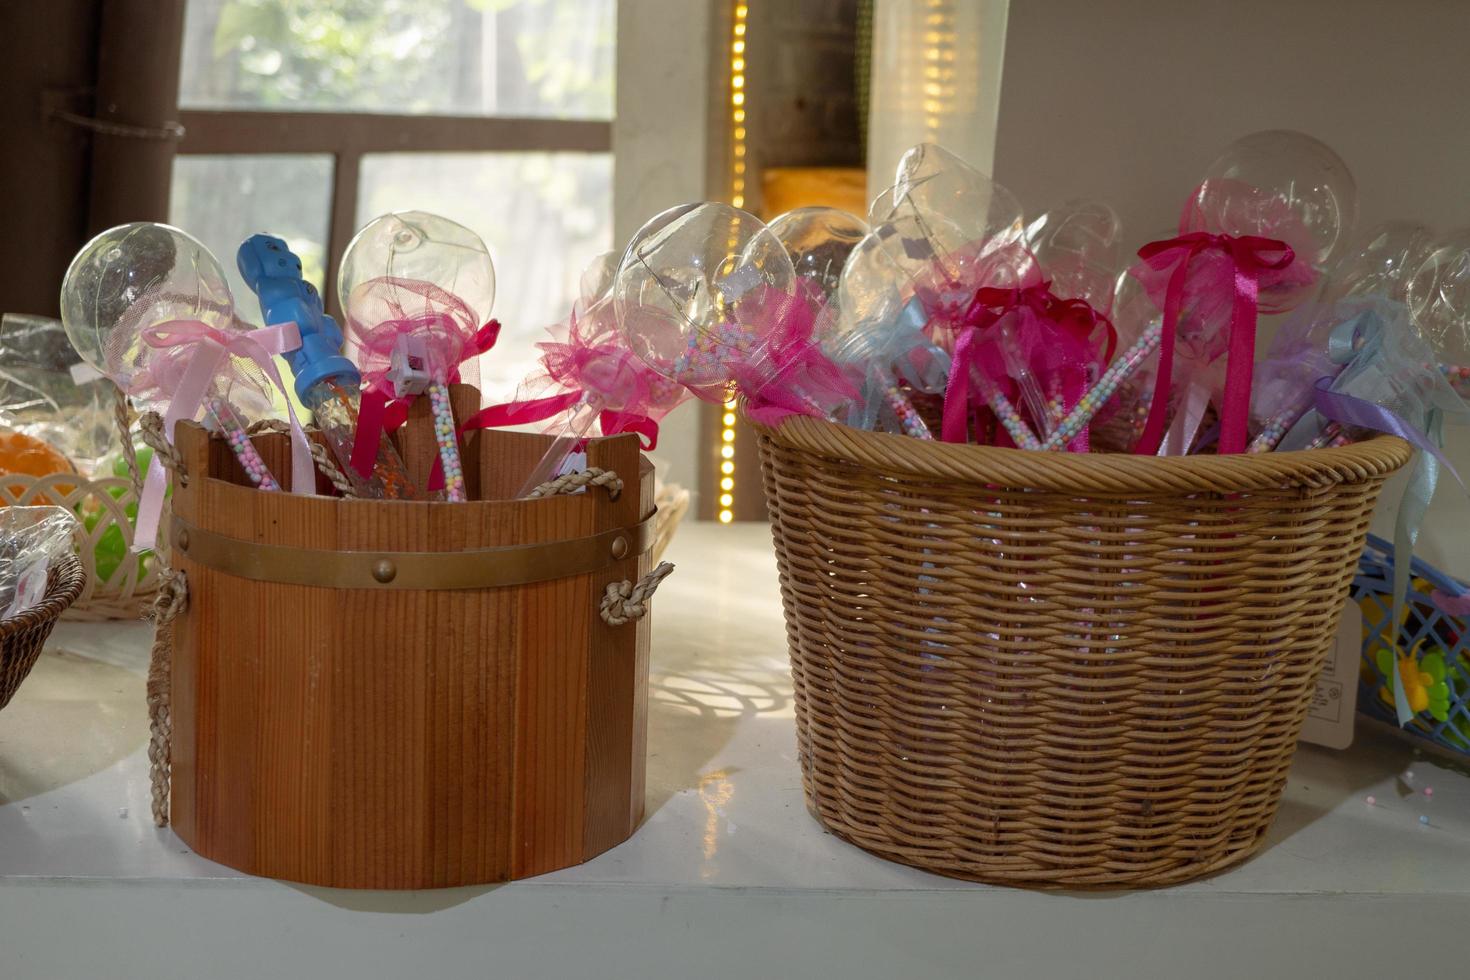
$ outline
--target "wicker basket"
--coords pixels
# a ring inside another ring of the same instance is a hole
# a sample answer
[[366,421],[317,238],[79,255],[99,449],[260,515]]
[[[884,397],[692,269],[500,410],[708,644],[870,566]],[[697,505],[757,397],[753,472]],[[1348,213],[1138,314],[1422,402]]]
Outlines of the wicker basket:
[[[65,612],[69,620],[96,621],[140,618],[149,607],[158,589],[158,573],[151,556],[141,558],[130,553],[134,530],[126,509],[138,499],[129,479],[113,477],[86,479],[73,474],[57,474],[41,477],[9,473],[0,475],[0,505],[49,505],[61,507],[81,516],[93,515],[80,535],[80,556],[85,572],[85,583],[81,593]],[[120,559],[106,580],[99,579],[97,565],[99,547],[105,540]]]
[[72,555],[49,569],[46,593],[41,602],[18,615],[0,622],[0,710],[6,706],[34,665],[58,618],[80,595],[87,581],[87,574],[81,561]]
[[1151,458],[1040,453],[919,441],[793,417],[775,431],[757,426],[793,666],[800,761],[809,809],[832,832],[881,856],[944,874],[1001,884],[1047,887],[1155,886],[1186,880],[1236,864],[1259,848],[1280,799],[1301,724],[1348,590],[1381,484],[1410,457],[1408,445],[1388,436],[1338,449],[1231,457]]

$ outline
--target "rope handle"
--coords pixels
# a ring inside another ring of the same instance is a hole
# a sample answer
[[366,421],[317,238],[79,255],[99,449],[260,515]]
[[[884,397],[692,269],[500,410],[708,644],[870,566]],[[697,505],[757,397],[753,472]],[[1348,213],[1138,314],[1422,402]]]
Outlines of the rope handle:
[[173,472],[180,486],[188,486],[188,475],[182,456],[164,435],[162,417],[156,412],[151,411],[142,413],[138,420],[140,435],[146,445],[152,449],[160,463]]
[[615,472],[595,467],[590,467],[584,470],[570,472],[540,485],[528,493],[526,499],[536,499],[561,494],[570,493],[579,488],[590,486],[600,486],[607,490],[611,500],[618,500],[624,487],[624,482]]
[[668,562],[662,562],[635,585],[627,580],[609,583],[601,602],[599,612],[602,619],[610,626],[619,626],[642,618],[648,611],[648,602],[664,579],[673,571],[675,566]]
[[150,734],[148,750],[152,816],[156,826],[167,826],[169,822],[169,792],[171,772],[171,668],[174,620],[187,604],[188,588],[184,573],[164,568],[151,614],[154,631],[147,677],[146,696],[149,716]]
[[[344,498],[354,498],[358,496],[356,489],[333,457],[327,446],[315,439],[308,438],[308,449],[317,468],[321,473]],[[256,421],[248,427],[247,434],[252,436],[264,432],[274,433],[289,436],[291,430],[289,424],[282,419],[269,418]],[[315,434],[316,430],[307,428],[308,436]]]

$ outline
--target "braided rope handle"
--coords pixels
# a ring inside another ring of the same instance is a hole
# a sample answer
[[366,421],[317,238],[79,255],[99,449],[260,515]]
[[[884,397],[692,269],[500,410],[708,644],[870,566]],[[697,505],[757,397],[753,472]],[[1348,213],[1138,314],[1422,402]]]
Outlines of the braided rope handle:
[[[343,497],[354,498],[358,496],[355,488],[326,446],[318,441],[308,438],[307,442],[310,453],[317,468]],[[289,435],[291,431],[289,424],[282,419],[259,419],[247,428],[247,435],[254,435],[265,432]],[[308,430],[308,435],[314,430]]]
[[146,445],[153,449],[156,458],[173,473],[179,485],[187,487],[188,475],[181,455],[164,435],[162,418],[156,411],[143,412],[139,419],[140,435]]
[[152,813],[155,825],[161,827],[169,824],[169,787],[171,771],[171,663],[174,621],[187,603],[188,588],[184,574],[164,568],[151,616],[154,628],[147,678],[146,697],[149,714],[150,736],[148,750]]
[[600,486],[607,490],[610,499],[617,500],[624,487],[624,482],[615,472],[594,467],[590,467],[584,470],[569,472],[538,486],[528,493],[526,499],[537,499],[571,492],[579,488],[590,486]]
[[599,612],[602,619],[610,626],[619,626],[642,618],[648,611],[648,602],[664,579],[673,571],[675,566],[668,562],[663,562],[642,578],[636,585],[626,580],[609,584],[601,602]]
[[122,452],[135,493],[141,498],[143,479],[131,433],[132,415],[128,396],[122,388],[114,386],[114,420],[122,448]]
[[[168,563],[169,554],[164,550],[155,552],[159,573],[159,586],[150,615],[154,629],[149,661],[146,690],[150,732],[148,750],[152,816],[156,826],[163,827],[169,824],[169,783],[171,771],[171,666],[173,643],[173,622],[187,602],[187,583],[182,572],[175,572]],[[187,473],[181,456],[164,435],[162,418],[156,411],[143,412],[138,420],[140,435],[162,465],[170,469],[179,485],[187,485]],[[141,496],[142,475],[128,437],[126,397],[119,397],[116,418],[123,431],[130,472]]]

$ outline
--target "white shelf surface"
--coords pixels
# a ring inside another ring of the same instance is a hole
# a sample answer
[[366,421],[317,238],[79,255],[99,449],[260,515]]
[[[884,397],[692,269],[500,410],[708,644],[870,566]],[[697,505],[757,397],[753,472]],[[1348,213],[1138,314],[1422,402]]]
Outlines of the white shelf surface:
[[1173,976],[1396,976],[1409,971],[1464,968],[1459,939],[1470,912],[1470,778],[1397,741],[1367,732],[1345,753],[1302,747],[1266,849],[1244,866],[1209,879],[1159,891],[1071,894],[991,888],[939,877],[878,859],[824,832],[805,810],[794,746],[792,699],[773,556],[765,527],[686,524],[669,555],[680,566],[655,600],[646,822],[631,840],[583,866],[503,886],[406,893],[337,891],[247,877],[194,855],[172,832],[150,822],[143,691],[149,633],[143,624],[60,624],[35,671],[0,717],[0,975],[10,980],[79,976],[216,977],[710,977]]

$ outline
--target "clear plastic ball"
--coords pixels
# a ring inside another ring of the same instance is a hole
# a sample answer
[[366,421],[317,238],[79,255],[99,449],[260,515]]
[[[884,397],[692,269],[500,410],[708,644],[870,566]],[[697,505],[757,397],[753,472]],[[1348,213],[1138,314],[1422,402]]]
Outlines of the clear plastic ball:
[[770,304],[772,291],[790,296],[795,294],[796,272],[784,246],[758,218],[744,211],[717,202],[678,206],[653,218],[636,233],[620,261],[613,292],[616,314],[631,351],[661,375],[692,386],[707,387],[728,382],[730,365],[737,359],[751,358],[763,349],[770,323],[763,323],[760,314]]
[[899,161],[891,194],[892,206],[888,215],[869,215],[872,225],[906,216],[912,217],[929,248],[937,254],[961,252],[981,241],[990,249],[1001,248],[1020,241],[1024,233],[1021,207],[1015,196],[950,151],[933,143],[914,146]]
[[340,264],[337,286],[344,315],[348,350],[363,369],[378,367],[374,362],[388,356],[382,351],[365,353],[366,339],[383,324],[393,321],[413,321],[412,338],[423,343],[429,374],[440,381],[459,362],[464,347],[490,315],[495,296],[495,270],[486,245],[475,232],[447,218],[425,212],[407,211],[384,214],[365,225],[350,242]]
[[850,257],[843,276],[846,281],[838,292],[845,319],[849,299],[854,302],[853,314],[860,322],[889,316],[882,307],[918,294],[932,318],[954,321],[968,305],[978,287],[1016,284],[994,280],[997,272],[991,253],[1002,252],[1018,244],[1023,233],[1020,206],[1009,192],[953,154],[933,144],[919,144],[900,158],[894,186],[877,197],[871,214],[872,232]]
[[[1273,130],[1251,134],[1232,143],[1208,168],[1204,180],[1185,205],[1180,224],[1181,232],[1203,231],[1240,236],[1262,236],[1284,241],[1311,272],[1320,273],[1345,253],[1358,212],[1356,184],[1347,165],[1329,146],[1297,131]],[[1265,312],[1285,312],[1316,290],[1315,275],[1283,275],[1275,287],[1262,286],[1260,307]]]
[[[484,242],[475,232],[443,216],[417,211],[387,213],[371,221],[354,236],[344,252],[337,281],[339,299],[344,310],[350,310],[354,291],[365,282],[381,277],[431,283],[462,299],[480,318],[488,318],[494,304],[496,284],[494,266]],[[409,298],[406,302],[417,303],[423,300]]]
[[1053,293],[1064,299],[1083,299],[1105,316],[1111,307],[1115,280],[1121,259],[1122,224],[1115,211],[1105,203],[1083,200],[1072,200],[1041,214],[1026,226],[1025,243],[1040,265],[1043,274],[1051,281]]
[[139,222],[113,227],[95,237],[78,252],[64,276],[59,302],[64,328],[78,354],[89,364],[125,388],[146,364],[150,350],[138,336],[144,328],[174,320],[194,320],[222,330],[233,328],[233,303],[223,269],[205,245],[179,229],[159,223]]
[[1435,351],[1442,365],[1454,367],[1470,367],[1470,229],[1462,229],[1441,240],[1407,282],[1407,302],[1420,332]]
[[848,212],[828,207],[808,207],[790,211],[778,216],[769,223],[768,228],[786,249],[799,279],[809,284],[818,298],[824,301],[830,300],[837,292],[843,268],[849,256],[869,230],[867,223]]
[[1406,299],[1409,279],[1421,266],[1435,247],[1433,232],[1424,225],[1405,221],[1392,221],[1381,224],[1370,230],[1357,250],[1345,256],[1334,269],[1322,296],[1326,302],[1355,296],[1380,295],[1402,302]]

